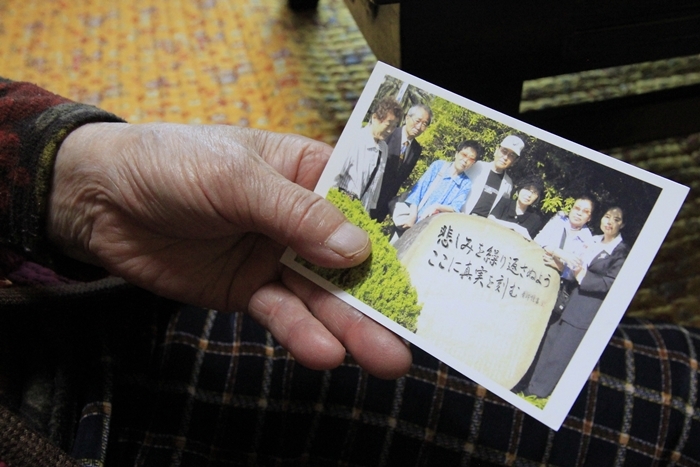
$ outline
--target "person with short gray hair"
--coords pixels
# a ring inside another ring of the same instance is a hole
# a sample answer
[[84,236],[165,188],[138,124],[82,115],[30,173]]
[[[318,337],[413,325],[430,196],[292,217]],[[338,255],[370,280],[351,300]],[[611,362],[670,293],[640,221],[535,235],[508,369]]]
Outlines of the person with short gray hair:
[[406,116],[404,125],[394,130],[386,140],[388,151],[388,158],[376,208],[370,211],[370,216],[380,222],[390,213],[389,203],[397,194],[402,184],[410,175],[422,153],[422,147],[416,140],[428,127],[432,123],[433,114],[429,106],[422,104],[416,104],[409,109]]

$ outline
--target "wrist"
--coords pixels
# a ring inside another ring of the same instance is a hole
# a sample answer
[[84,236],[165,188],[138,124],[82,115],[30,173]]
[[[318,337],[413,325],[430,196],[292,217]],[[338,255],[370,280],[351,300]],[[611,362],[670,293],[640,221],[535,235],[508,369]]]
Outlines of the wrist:
[[59,148],[55,161],[48,204],[46,230],[48,239],[64,254],[85,262],[97,264],[97,260],[90,252],[90,242],[93,222],[99,212],[99,200],[105,193],[109,184],[108,171],[104,164],[104,157],[100,157],[105,151],[106,147],[113,147],[119,143],[119,138],[114,138],[129,124],[119,123],[90,123],[77,128],[68,135]]

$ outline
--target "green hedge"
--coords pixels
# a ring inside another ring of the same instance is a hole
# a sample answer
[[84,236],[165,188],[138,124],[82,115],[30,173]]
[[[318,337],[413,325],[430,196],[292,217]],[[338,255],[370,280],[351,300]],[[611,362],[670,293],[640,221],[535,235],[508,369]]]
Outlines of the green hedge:
[[410,331],[415,332],[417,318],[422,308],[418,303],[417,293],[410,280],[409,273],[396,256],[396,251],[382,231],[380,224],[371,219],[360,202],[352,200],[335,189],[331,189],[326,198],[335,205],[356,225],[368,232],[372,243],[372,254],[363,264],[347,269],[332,269],[322,268],[301,260],[305,266]]

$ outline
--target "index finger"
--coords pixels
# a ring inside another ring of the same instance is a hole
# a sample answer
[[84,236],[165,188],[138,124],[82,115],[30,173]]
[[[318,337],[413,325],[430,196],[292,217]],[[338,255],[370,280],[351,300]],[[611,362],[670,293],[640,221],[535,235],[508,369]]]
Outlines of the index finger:
[[286,268],[282,274],[282,282],[305,303],[307,307],[322,324],[340,341],[361,367],[374,376],[384,379],[394,379],[405,375],[410,368],[412,361],[411,351],[400,337],[333,295],[290,269]]

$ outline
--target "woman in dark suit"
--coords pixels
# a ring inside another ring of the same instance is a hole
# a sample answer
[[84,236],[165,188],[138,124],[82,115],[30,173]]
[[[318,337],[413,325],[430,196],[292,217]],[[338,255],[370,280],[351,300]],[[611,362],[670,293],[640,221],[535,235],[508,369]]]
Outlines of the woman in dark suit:
[[525,394],[546,397],[552,392],[589,327],[621,268],[627,256],[629,249],[622,239],[620,232],[624,225],[623,210],[618,207],[612,207],[605,212],[600,225],[603,234],[594,237],[594,243],[589,246],[580,261],[572,267],[576,275],[577,284],[560,318],[549,327],[545,335],[543,345]]

